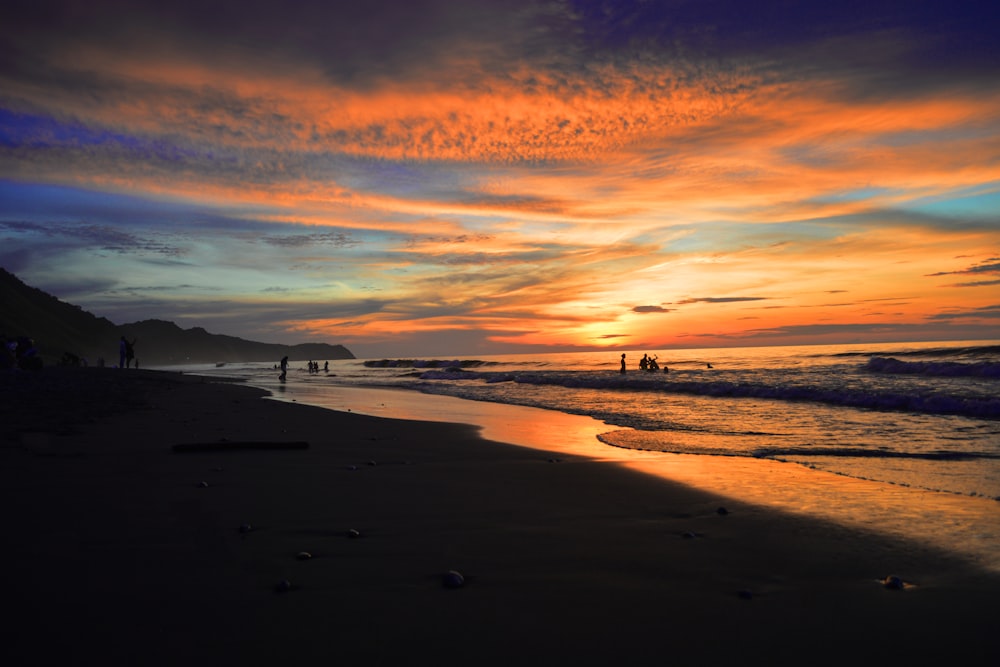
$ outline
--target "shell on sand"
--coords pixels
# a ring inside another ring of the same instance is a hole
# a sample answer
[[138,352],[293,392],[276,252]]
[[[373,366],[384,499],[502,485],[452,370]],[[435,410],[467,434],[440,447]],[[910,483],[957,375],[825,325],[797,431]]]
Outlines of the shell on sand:
[[299,560],[308,560],[312,558],[312,554],[307,551],[301,551],[296,554],[296,558]]

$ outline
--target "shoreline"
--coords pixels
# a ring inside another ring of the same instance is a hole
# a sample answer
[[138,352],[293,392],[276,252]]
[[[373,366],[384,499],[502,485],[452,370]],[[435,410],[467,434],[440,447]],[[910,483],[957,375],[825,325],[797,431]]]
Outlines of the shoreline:
[[[724,664],[760,653],[771,664],[836,664],[848,659],[946,659],[967,664],[994,664],[1000,653],[992,622],[1000,576],[930,546],[749,503],[578,454],[537,450],[485,440],[469,425],[379,418],[263,398],[263,389],[153,370],[47,369],[27,380],[3,380],[2,499],[9,516],[3,540],[17,617],[5,650],[20,664],[103,660],[112,664],[297,664],[358,658],[379,665],[426,657],[444,664],[562,661],[589,664],[678,660],[685,664]],[[307,442],[308,448],[178,452],[172,448],[180,443],[249,443]],[[462,571],[466,585],[456,591],[442,586],[444,573]],[[911,585],[894,591],[881,582],[893,574]]]
[[[957,494],[852,477],[815,469],[798,463],[765,458],[680,454],[619,447],[597,440],[600,434],[623,429],[589,417],[539,408],[461,399],[397,388],[339,386],[334,400],[322,400],[326,393],[316,394],[309,388],[289,388],[269,399],[377,416],[475,425],[485,440],[527,447],[559,456],[583,456],[690,486],[705,492],[787,512],[831,521],[846,526],[930,544],[968,559],[989,570],[1000,574],[1000,503],[992,498]],[[268,392],[272,387],[253,385]]]

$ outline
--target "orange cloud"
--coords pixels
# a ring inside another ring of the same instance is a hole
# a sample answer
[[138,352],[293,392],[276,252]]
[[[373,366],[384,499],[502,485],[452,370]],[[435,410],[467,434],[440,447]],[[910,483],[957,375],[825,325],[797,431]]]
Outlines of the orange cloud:
[[[619,345],[625,340],[656,345],[737,338],[759,321],[762,328],[817,322],[876,321],[919,323],[944,308],[972,312],[991,298],[987,285],[957,290],[942,276],[966,264],[950,257],[996,253],[1000,239],[987,223],[958,228],[932,219],[920,206],[975,191],[995,193],[1000,182],[1000,94],[988,89],[859,98],[833,75],[801,81],[759,64],[707,64],[651,59],[624,64],[597,61],[561,72],[515,60],[506,71],[457,60],[422,78],[377,78],[352,85],[335,81],[318,66],[236,49],[186,56],[158,43],[128,58],[100,44],[58,53],[51,61],[62,75],[92,84],[87,95],[29,80],[0,81],[13,111],[51,117],[87,135],[79,142],[38,137],[45,150],[8,151],[0,174],[16,180],[63,183],[196,204],[240,220],[274,224],[322,226],[357,236],[357,250],[288,246],[281,257],[303,280],[283,295],[315,305],[314,317],[287,317],[288,328],[305,334],[357,340],[469,328],[485,330],[497,341],[538,344]],[[369,312],[327,316],[326,312],[377,290],[382,298]]]

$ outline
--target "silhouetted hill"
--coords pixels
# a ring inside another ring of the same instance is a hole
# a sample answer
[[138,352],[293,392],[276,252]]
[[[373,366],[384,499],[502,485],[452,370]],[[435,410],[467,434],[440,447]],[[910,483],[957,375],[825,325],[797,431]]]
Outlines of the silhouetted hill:
[[0,268],[0,336],[13,337],[24,336],[33,338],[47,365],[56,363],[67,353],[88,359],[92,365],[102,356],[109,366],[118,362],[118,339],[124,334],[129,340],[136,339],[136,355],[142,366],[197,363],[276,361],[287,355],[292,361],[350,359],[355,356],[343,346],[318,343],[287,345],[256,342],[225,335],[212,334],[201,328],[182,329],[174,323],[155,319],[117,326],[105,318],[99,318],[77,306],[66,303],[38,289],[26,285],[10,272]]
[[136,355],[144,365],[180,364],[189,363],[271,361],[276,363],[285,355],[291,360],[318,360],[349,359],[355,357],[344,346],[318,343],[306,343],[289,346],[256,342],[222,334],[212,334],[201,328],[182,329],[172,322],[152,319],[120,326],[128,340],[136,339]]

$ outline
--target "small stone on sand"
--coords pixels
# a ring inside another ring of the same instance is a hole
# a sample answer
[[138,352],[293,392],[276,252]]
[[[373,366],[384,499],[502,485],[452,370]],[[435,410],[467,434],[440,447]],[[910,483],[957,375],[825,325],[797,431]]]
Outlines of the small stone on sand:
[[465,587],[465,578],[461,573],[455,570],[450,570],[444,574],[442,578],[442,585],[446,588],[450,588],[452,589]]

